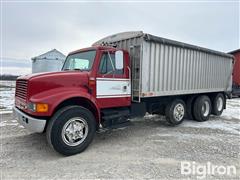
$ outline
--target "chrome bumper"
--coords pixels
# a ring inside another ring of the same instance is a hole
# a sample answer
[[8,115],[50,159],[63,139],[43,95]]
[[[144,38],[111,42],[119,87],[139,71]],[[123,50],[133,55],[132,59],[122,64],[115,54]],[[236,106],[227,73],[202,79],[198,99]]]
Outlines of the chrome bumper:
[[37,119],[29,116],[21,111],[15,107],[13,109],[14,115],[17,119],[19,123],[25,127],[27,129],[32,132],[41,133],[43,132],[46,124],[46,120],[44,119]]

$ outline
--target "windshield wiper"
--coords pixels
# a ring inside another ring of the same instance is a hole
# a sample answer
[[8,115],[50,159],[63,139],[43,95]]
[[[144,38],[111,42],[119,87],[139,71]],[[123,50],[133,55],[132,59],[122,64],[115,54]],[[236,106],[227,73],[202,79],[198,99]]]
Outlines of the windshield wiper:
[[66,71],[64,70],[69,71],[74,70],[83,71],[81,69],[77,68],[71,69],[67,68],[62,70]]
[[74,68],[73,70],[77,70],[82,71],[82,70],[78,68]]

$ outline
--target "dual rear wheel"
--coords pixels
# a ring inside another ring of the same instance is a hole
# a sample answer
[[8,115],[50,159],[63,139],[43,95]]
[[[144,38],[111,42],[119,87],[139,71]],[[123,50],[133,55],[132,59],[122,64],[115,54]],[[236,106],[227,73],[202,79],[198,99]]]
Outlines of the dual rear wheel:
[[212,105],[211,106],[211,101],[209,97],[205,95],[197,97],[193,104],[193,116],[195,120],[200,122],[208,120],[211,113]]
[[222,93],[218,93],[212,100],[212,108],[213,106],[212,111],[212,113],[215,115],[220,116],[222,113],[225,106],[226,100],[225,101],[225,97]]
[[185,117],[201,122],[205,121],[209,119],[210,114],[213,114],[218,116],[221,115],[223,110],[225,106],[225,98],[223,94],[222,93],[218,93],[210,99],[207,95],[193,96],[189,97],[186,101],[186,105],[184,101],[180,99],[176,99],[171,102],[166,106],[165,113],[166,115],[166,119],[170,125],[175,125],[179,124],[183,121]]

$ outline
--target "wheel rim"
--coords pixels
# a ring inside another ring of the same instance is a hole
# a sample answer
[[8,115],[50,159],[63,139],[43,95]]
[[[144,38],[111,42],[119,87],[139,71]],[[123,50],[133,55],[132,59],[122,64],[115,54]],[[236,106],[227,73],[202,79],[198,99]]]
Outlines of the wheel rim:
[[209,115],[210,110],[210,106],[208,102],[209,101],[205,101],[202,107],[203,116],[205,116],[205,117]]
[[181,121],[183,119],[184,115],[184,108],[183,104],[180,103],[176,105],[174,109],[174,117],[176,121]]
[[222,110],[223,106],[223,99],[220,97],[218,97],[217,102],[217,110],[220,111]]
[[70,146],[76,146],[82,143],[86,138],[88,134],[88,125],[86,120],[82,118],[78,117],[76,117],[67,121],[64,126],[62,130],[62,138],[65,144],[69,145]]

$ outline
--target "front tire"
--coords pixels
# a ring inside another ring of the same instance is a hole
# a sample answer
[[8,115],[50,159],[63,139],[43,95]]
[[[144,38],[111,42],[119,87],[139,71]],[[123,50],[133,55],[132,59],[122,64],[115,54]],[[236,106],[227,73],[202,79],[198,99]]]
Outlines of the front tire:
[[47,140],[50,145],[53,149],[61,154],[69,156],[69,155],[73,155],[81,152],[85,150],[92,141],[95,134],[96,128],[96,121],[92,113],[88,110],[80,106],[68,106],[59,110],[53,117],[48,124],[47,129]]
[[170,125],[177,125],[183,122],[186,110],[186,106],[183,100],[179,99],[177,99],[173,101],[168,104],[165,111],[166,117],[166,119]]

